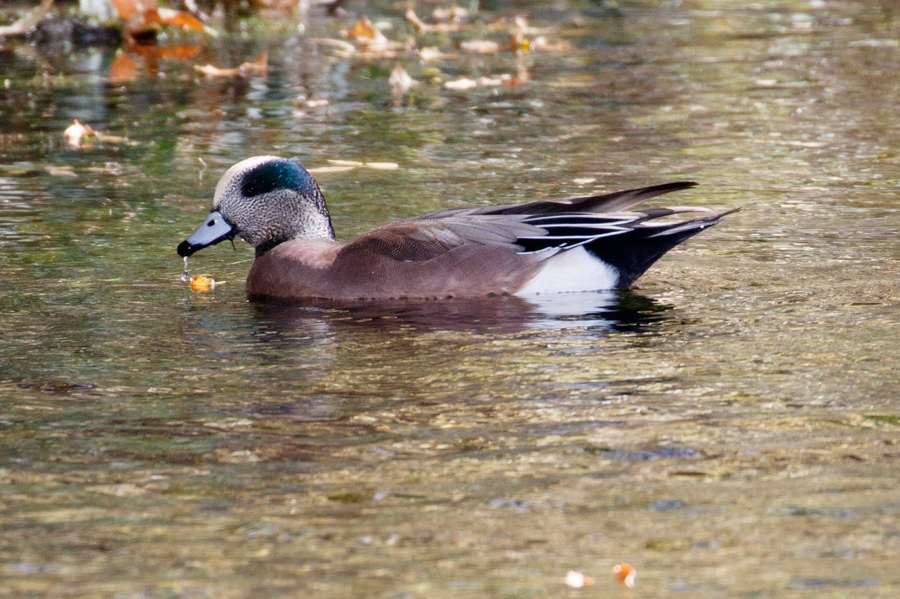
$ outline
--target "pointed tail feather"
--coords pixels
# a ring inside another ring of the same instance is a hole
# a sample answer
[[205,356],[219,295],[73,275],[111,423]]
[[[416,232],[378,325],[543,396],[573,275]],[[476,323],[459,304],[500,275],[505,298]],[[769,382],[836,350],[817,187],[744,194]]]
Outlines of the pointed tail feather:
[[628,233],[609,238],[601,238],[585,246],[587,250],[605,262],[615,267],[619,273],[618,288],[628,288],[651,266],[667,252],[684,241],[706,229],[719,223],[722,217],[737,212],[739,208],[699,219],[683,222],[661,225],[646,225],[637,227]]

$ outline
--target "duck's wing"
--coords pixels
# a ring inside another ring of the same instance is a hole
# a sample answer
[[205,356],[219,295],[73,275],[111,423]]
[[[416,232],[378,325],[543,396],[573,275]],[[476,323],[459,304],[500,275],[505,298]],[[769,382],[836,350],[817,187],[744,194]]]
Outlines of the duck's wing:
[[691,221],[659,224],[647,222],[663,217],[682,213],[711,212],[704,208],[652,208],[638,212],[597,213],[589,212],[569,212],[542,214],[462,214],[453,212],[396,222],[373,230],[345,244],[340,253],[345,254],[358,252],[384,255],[398,261],[413,262],[428,260],[465,245],[507,249],[519,253],[530,253],[553,249],[557,251],[592,245],[599,240],[638,232],[641,238],[663,234],[667,231],[678,231],[677,227],[702,228],[716,223],[722,214]]
[[466,245],[503,248],[518,252],[524,249],[516,243],[520,237],[539,236],[544,231],[540,227],[524,223],[522,217],[488,216],[461,217],[451,215],[443,218],[423,220],[415,219],[400,221],[375,229],[345,244],[341,250],[342,254],[361,252],[380,254],[402,262],[416,262],[432,259],[458,247]]
[[442,218],[453,215],[540,215],[573,212],[612,213],[626,211],[640,203],[657,196],[694,187],[698,184],[694,182],[673,182],[664,184],[598,195],[578,196],[513,205],[455,209],[448,211],[420,216],[413,220]]

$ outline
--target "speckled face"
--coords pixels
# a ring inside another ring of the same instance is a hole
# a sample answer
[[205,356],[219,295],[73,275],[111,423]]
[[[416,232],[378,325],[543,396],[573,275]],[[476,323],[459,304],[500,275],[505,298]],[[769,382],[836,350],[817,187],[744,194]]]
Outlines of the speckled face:
[[212,211],[205,224],[178,248],[181,255],[188,255],[204,247],[238,235],[256,248],[258,255],[283,242],[293,239],[335,238],[323,197],[316,182],[303,167],[293,161],[273,156],[261,156],[245,160],[231,167],[222,177],[216,187]]

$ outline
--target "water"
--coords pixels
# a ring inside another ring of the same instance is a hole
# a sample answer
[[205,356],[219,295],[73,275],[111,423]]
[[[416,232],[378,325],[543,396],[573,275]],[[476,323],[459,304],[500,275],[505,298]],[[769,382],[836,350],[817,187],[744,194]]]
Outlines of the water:
[[[422,66],[413,56],[371,61],[330,57],[330,50],[296,37],[294,26],[251,20],[245,34],[202,43],[199,52],[131,53],[137,74],[127,75],[113,53],[39,50],[9,41],[0,51],[0,195],[0,306],[4,322],[0,352],[0,589],[9,597],[468,597],[632,594],[659,597],[894,597],[900,588],[897,373],[900,141],[895,120],[900,23],[889,2],[623,3],[617,14],[590,3],[487,3],[485,20],[527,13],[549,42],[568,41],[569,50],[526,55],[530,84],[453,92],[429,80],[516,73],[515,55],[471,56],[453,49],[451,39],[506,38],[492,31],[426,35],[420,42],[460,56]],[[666,256],[629,292],[523,300],[282,305],[248,304],[241,288],[254,252],[244,243],[211,247],[192,258],[191,272],[229,283],[201,293],[182,282],[175,246],[201,224],[220,173],[240,159],[269,152],[294,157],[310,168],[330,166],[328,159],[398,163],[394,172],[363,168],[318,174],[339,235],[345,238],[391,220],[454,207],[513,202],[690,179],[702,186],[657,203],[743,210]],[[205,80],[193,72],[193,64],[237,65],[270,54],[268,78]],[[122,140],[72,149],[60,137],[74,117]],[[397,61],[420,82],[398,108],[386,80]],[[391,40],[412,35],[396,6],[374,3],[365,12],[392,23]],[[309,37],[336,37],[343,24],[315,17],[304,31]],[[634,592],[618,587],[610,570],[623,561],[638,571]],[[570,568],[597,578],[597,587],[571,592],[562,581]],[[169,31],[162,48],[188,48],[200,39]]]

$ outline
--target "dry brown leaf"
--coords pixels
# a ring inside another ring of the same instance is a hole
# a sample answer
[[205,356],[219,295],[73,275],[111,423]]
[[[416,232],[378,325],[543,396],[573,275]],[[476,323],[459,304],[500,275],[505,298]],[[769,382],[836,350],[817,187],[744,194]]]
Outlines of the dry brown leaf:
[[311,43],[331,46],[336,48],[339,50],[339,54],[343,56],[351,56],[356,53],[356,49],[353,45],[346,41],[328,38],[311,38],[307,41]]
[[447,60],[456,58],[455,54],[444,53],[436,48],[428,47],[424,47],[418,50],[419,59],[424,62],[428,62],[434,60]]
[[50,164],[45,164],[44,167],[45,171],[52,176],[57,177],[63,177],[74,178],[78,177],[72,166],[67,165],[63,166],[58,166]]
[[346,160],[334,159],[330,159],[327,161],[336,166],[356,167],[360,167],[364,166],[364,162]]
[[420,19],[412,8],[409,8],[405,14],[406,19],[412,23],[419,32],[436,32],[445,33],[461,31],[465,27],[460,23],[456,22],[448,23],[426,24]]
[[267,66],[268,52],[263,52],[255,61],[243,63],[237,67],[231,68],[221,68],[210,64],[202,66],[194,65],[194,69],[208,77],[213,78],[244,77],[254,75],[265,76],[267,72]]
[[127,51],[119,50],[110,68],[109,77],[109,81],[116,84],[132,82],[138,79],[140,75],[137,62],[132,58]]
[[471,53],[482,54],[494,54],[500,52],[500,45],[496,42],[489,40],[471,40],[462,43],[461,48]]
[[324,167],[310,168],[306,170],[311,174],[322,174],[344,172],[354,170],[357,166],[328,166]]
[[161,24],[176,26],[183,29],[203,32],[214,37],[218,36],[216,31],[205,25],[197,18],[187,13],[169,8],[160,7],[156,11]]
[[554,43],[548,42],[545,37],[538,37],[530,42],[530,49],[534,51],[559,52],[567,51],[571,48],[568,43],[563,41]]
[[84,139],[90,137],[95,137],[96,133],[89,125],[85,125],[74,119],[72,124],[64,131],[63,135],[68,143],[73,147],[77,149],[81,149],[84,143]]
[[158,7],[158,0],[110,0],[119,14],[126,22],[126,30],[133,35],[137,35],[159,29],[159,25],[169,25],[202,32],[215,37],[217,33],[212,29],[202,23],[199,19],[188,13],[164,7]]
[[457,5],[454,5],[449,8],[443,8],[439,7],[434,9],[432,16],[438,20],[448,20],[458,22],[468,21],[471,17],[470,11]]
[[410,90],[415,82],[409,75],[403,66],[398,63],[392,70],[388,80],[389,85],[394,96],[401,96]]
[[387,39],[385,35],[377,28],[375,27],[367,16],[363,15],[359,21],[347,32],[347,35],[361,46],[368,49],[396,49],[401,45]]
[[155,0],[110,0],[113,6],[119,14],[125,21],[129,21],[136,14],[145,12],[150,9],[157,9],[157,4]]
[[50,11],[55,0],[43,0],[40,5],[24,15],[20,19],[9,25],[0,27],[0,37],[24,35],[39,23]]

